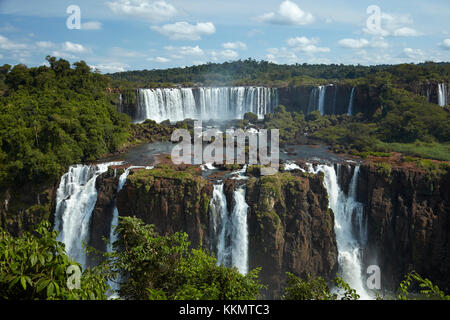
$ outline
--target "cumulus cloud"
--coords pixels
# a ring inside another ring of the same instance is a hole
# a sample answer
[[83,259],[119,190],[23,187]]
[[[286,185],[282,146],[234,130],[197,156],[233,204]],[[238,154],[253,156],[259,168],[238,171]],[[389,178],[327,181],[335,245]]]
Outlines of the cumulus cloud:
[[408,37],[412,37],[420,35],[419,34],[416,30],[408,27],[401,27],[403,28],[396,29],[393,33],[394,36]]
[[292,1],[286,0],[281,3],[279,8],[277,12],[270,12],[258,17],[259,21],[267,23],[285,25],[303,25],[312,23],[315,19],[312,14],[304,11],[296,4]]
[[227,60],[233,60],[238,58],[239,56],[239,55],[236,51],[228,49],[226,50],[222,50],[220,53],[221,57]]
[[82,53],[87,52],[87,50],[83,45],[67,41],[63,43],[62,48],[65,51],[75,53]]
[[159,57],[159,56],[155,58],[150,57],[152,58],[147,58],[148,61],[162,63],[166,63],[171,61],[170,59],[163,57]]
[[172,40],[200,40],[202,35],[210,35],[215,33],[216,31],[214,24],[210,22],[202,23],[198,23],[194,25],[187,22],[177,22],[173,24],[168,24],[161,26],[153,26],[149,28],[156,31]]
[[102,27],[102,23],[101,23],[97,21],[90,21],[81,24],[81,29],[84,30],[100,30]]
[[169,46],[164,47],[166,51],[175,52],[177,57],[178,56],[200,56],[204,55],[204,52],[198,45],[194,47],[192,46],[183,46],[179,47]]
[[232,49],[236,50],[238,49],[245,50],[247,49],[247,45],[244,43],[240,41],[236,41],[238,42],[231,42],[223,43],[222,46],[225,49]]
[[442,48],[446,50],[450,50],[450,38],[448,39],[443,40],[441,43],[437,44]]
[[370,35],[381,37],[393,36],[398,37],[413,37],[421,35],[419,32],[411,27],[407,27],[406,25],[412,25],[413,21],[412,17],[408,14],[393,14],[381,12],[381,27],[372,29],[363,28],[363,32]]
[[366,39],[363,38],[359,39],[355,39],[347,38],[339,41],[338,42],[338,43],[341,47],[353,49],[361,49],[369,47],[372,48],[388,48],[389,44],[382,38],[375,38],[370,41]]
[[164,1],[136,0],[120,0],[114,1],[106,2],[106,5],[110,8],[113,13],[120,15],[144,19],[150,22],[160,22],[165,21],[176,16],[178,12],[176,8],[172,5]]
[[0,36],[0,49],[7,50],[17,50],[26,49],[28,45],[15,42],[1,35]]
[[366,39],[354,39],[346,38],[348,39],[343,39],[338,42],[338,44],[342,47],[354,49],[360,49],[368,46],[369,45],[369,41]]
[[289,47],[290,47],[294,50],[300,51],[306,53],[311,54],[323,52],[330,52],[330,48],[324,47],[319,47],[315,45],[319,42],[319,38],[312,38],[310,39],[306,37],[296,37],[294,38],[290,38],[286,41]]
[[97,65],[94,65],[90,66],[92,69],[97,70],[103,73],[106,73],[123,72],[127,70],[125,69],[129,67],[129,65],[121,63],[122,62],[111,62],[109,63],[105,63]]

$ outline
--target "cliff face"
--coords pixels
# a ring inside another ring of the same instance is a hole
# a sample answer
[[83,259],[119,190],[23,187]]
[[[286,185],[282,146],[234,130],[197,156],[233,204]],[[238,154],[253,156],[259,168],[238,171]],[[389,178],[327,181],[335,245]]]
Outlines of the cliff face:
[[247,202],[249,206],[248,216],[249,234],[249,268],[262,267],[260,276],[263,282],[268,284],[267,296],[271,298],[279,298],[285,283],[285,272],[289,271],[297,275],[306,277],[306,275],[319,276],[329,279],[333,276],[337,268],[337,248],[334,230],[334,214],[328,207],[327,193],[320,176],[304,176],[300,174],[281,173],[276,175],[250,179],[247,184]]
[[[289,173],[281,173],[274,176],[258,178],[254,177],[247,181],[246,200],[249,206],[248,215],[249,243],[249,269],[263,267],[259,279],[270,286],[265,293],[265,297],[279,297],[284,284],[286,270],[302,276],[308,274],[330,278],[337,268],[337,250],[334,232],[334,215],[328,208],[327,196],[320,177],[296,175]],[[186,232],[193,246],[208,249],[216,242],[211,237],[210,216],[210,200],[212,196],[212,184],[190,169],[187,173],[179,171],[175,168],[153,169],[132,172],[122,190],[118,193],[117,206],[121,216],[136,216],[149,224],[154,224],[157,231],[161,234],[171,233],[179,231]],[[237,180],[225,180],[224,191],[231,211],[233,193],[236,187]],[[103,198],[99,190],[99,200]]]
[[209,226],[209,205],[212,192],[212,185],[202,178],[198,168],[189,168],[187,172],[181,169],[167,167],[150,170],[140,170],[132,172],[117,198],[117,207],[121,216],[135,216],[141,219],[146,223],[155,225],[156,231],[163,235],[180,231],[188,233],[190,241],[194,247],[202,247],[209,248],[208,230]]
[[413,270],[424,276],[429,278],[442,289],[446,290],[450,288],[449,272],[450,260],[450,200],[450,172],[437,177],[425,172],[406,168],[392,168],[392,170],[382,170],[372,164],[366,164],[360,168],[359,196],[366,205],[365,211],[368,216],[368,246],[365,259],[366,264],[378,264],[381,269],[383,285],[396,287],[406,273]]
[[58,185],[49,185],[34,186],[31,184],[24,184],[15,189],[8,189],[4,191],[0,191],[0,226],[15,236],[21,236],[24,232],[33,230],[37,224],[44,220],[53,220],[51,213],[55,210],[56,192]]

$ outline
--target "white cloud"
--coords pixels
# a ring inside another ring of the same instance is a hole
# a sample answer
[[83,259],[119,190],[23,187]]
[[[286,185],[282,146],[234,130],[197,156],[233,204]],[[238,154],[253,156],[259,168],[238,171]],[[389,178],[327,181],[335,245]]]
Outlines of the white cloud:
[[319,42],[319,38],[313,38],[309,39],[306,37],[297,37],[295,38],[290,38],[286,41],[289,47],[293,48],[293,50],[299,51],[310,54],[318,53],[323,52],[330,52],[330,48],[324,47],[318,47],[315,45]]
[[55,46],[54,43],[53,43],[49,41],[38,41],[37,43],[36,41],[36,46],[38,46],[40,48],[46,49],[51,48]]
[[450,38],[448,39],[446,39],[442,41],[442,43],[437,44],[442,48],[446,50],[450,50]]
[[200,56],[204,55],[204,52],[198,45],[194,47],[190,46],[183,46],[179,47],[169,46],[164,47],[165,50],[169,51],[174,52],[179,56]]
[[52,56],[65,59],[77,59],[77,57],[69,53],[65,52],[57,51],[53,51],[51,54]]
[[407,57],[412,58],[423,58],[425,55],[426,54],[422,51],[424,50],[418,49],[408,48],[404,48],[403,52],[405,53]]
[[28,48],[26,44],[17,43],[13,41],[12,41],[5,37],[1,35],[0,36],[0,49],[7,50],[20,50]]
[[225,49],[238,49],[245,50],[247,49],[247,45],[244,43],[240,41],[236,41],[238,42],[231,42],[223,43],[222,46]]
[[87,50],[83,45],[74,43],[67,41],[63,43],[62,47],[64,51],[72,52],[73,53],[82,53],[87,51]]
[[288,63],[290,64],[298,62],[298,58],[295,53],[283,47],[283,48],[280,49],[276,48],[271,48],[267,49],[268,53],[266,57],[270,62],[277,63]]
[[359,39],[353,39],[349,38],[338,41],[338,43],[341,47],[353,49],[359,49],[368,48],[366,47],[374,48],[385,49],[389,47],[389,44],[381,37],[379,38],[374,38],[370,41],[366,39],[363,38]]
[[293,2],[286,0],[281,3],[278,12],[270,12],[263,15],[257,18],[262,22],[284,25],[303,25],[312,23],[315,20],[312,14],[304,11]]
[[90,21],[81,24],[81,29],[84,30],[100,30],[102,27],[102,23],[101,23],[97,21]]
[[239,55],[236,51],[228,49],[220,52],[221,57],[227,60],[233,60],[238,58],[239,56]]
[[418,36],[419,34],[416,30],[408,27],[401,27],[403,28],[396,29],[393,33],[394,36],[411,37]]
[[125,69],[129,67],[129,65],[118,62],[111,62],[109,63],[105,63],[97,65],[94,65],[90,66],[92,69],[97,70],[103,73],[107,73],[122,72],[127,70]]
[[369,41],[366,39],[352,39],[346,38],[348,39],[343,39],[338,42],[338,44],[342,47],[354,49],[360,49],[368,46],[369,45]]
[[105,3],[115,14],[144,19],[150,22],[160,22],[165,21],[177,15],[178,11],[174,6],[164,1],[135,0],[117,0],[119,1],[107,2]]
[[411,37],[418,36],[421,34],[414,29],[404,25],[412,25],[413,21],[412,17],[408,14],[393,14],[382,12],[381,15],[381,24],[380,28],[371,29],[363,28],[363,32],[367,34],[376,36],[381,37],[393,36],[402,37]]
[[194,25],[187,22],[177,22],[173,24],[168,24],[161,26],[153,26],[149,28],[156,31],[172,40],[200,40],[202,35],[210,35],[215,33],[216,31],[214,24],[210,22],[202,23],[198,23]]
[[171,61],[170,59],[163,57],[157,57],[155,58],[147,58],[148,61],[156,62],[161,63],[166,63]]

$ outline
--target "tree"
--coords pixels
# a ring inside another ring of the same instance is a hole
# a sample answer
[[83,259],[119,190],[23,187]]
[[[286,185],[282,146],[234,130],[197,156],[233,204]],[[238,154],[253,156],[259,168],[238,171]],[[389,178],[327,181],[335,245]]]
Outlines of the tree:
[[158,236],[155,232],[152,225],[145,225],[140,219],[129,217],[122,217],[115,231],[118,235],[118,240],[113,245],[117,252],[107,255],[108,259],[105,263],[110,266],[111,272],[110,278],[120,282],[119,296],[123,299],[168,299],[172,300],[195,299],[217,300],[258,299],[260,290],[264,287],[257,280],[259,269],[252,270],[246,275],[240,274],[236,268],[227,268],[223,266],[217,266],[217,260],[200,249],[196,250],[189,248],[190,244],[187,240],[187,234],[179,232],[168,236]]
[[77,262],[70,260],[65,251],[64,244],[57,241],[57,231],[51,231],[51,225],[47,220],[36,227],[35,233],[26,233],[21,237],[13,237],[7,232],[0,228],[0,299],[26,300],[47,299],[53,300],[106,299],[105,293],[108,287],[100,268],[87,269],[83,271],[80,280],[80,289],[69,289],[67,285],[68,276],[66,272],[70,266],[81,267]]
[[339,276],[336,277],[333,282],[339,293],[332,293],[330,288],[325,280],[321,277],[313,278],[308,275],[307,280],[303,280],[288,272],[286,274],[287,278],[287,282],[284,294],[282,298],[285,300],[337,300],[340,294],[341,300],[355,300],[359,299],[359,295]]

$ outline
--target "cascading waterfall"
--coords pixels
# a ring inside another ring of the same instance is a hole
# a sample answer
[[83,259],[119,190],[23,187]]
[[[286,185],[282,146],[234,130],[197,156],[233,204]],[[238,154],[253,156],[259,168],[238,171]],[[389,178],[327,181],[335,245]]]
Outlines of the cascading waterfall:
[[447,105],[448,104],[447,97],[448,92],[447,91],[447,87],[445,83],[440,83],[438,86],[438,104],[443,107]]
[[335,229],[338,252],[338,261],[343,279],[353,288],[354,288],[363,300],[371,299],[365,288],[363,283],[361,257],[361,252],[364,248],[367,240],[367,225],[365,222],[363,214],[363,205],[356,200],[356,194],[357,182],[359,171],[359,166],[356,166],[350,183],[348,196],[343,192],[339,186],[336,172],[333,165],[318,165],[315,170],[311,164],[308,171],[316,173],[320,171],[324,173],[324,184],[328,194],[329,200],[329,207],[333,210],[335,217]]
[[235,190],[233,195],[234,207],[231,215],[232,227],[232,266],[237,268],[241,274],[247,274],[248,270],[248,235],[247,216],[248,206],[245,200],[245,186],[240,186]]
[[351,91],[349,103],[347,115],[352,116],[353,114],[353,110],[354,98],[355,88],[353,87]]
[[89,165],[79,165],[71,166],[68,172],[62,176],[57,192],[54,229],[59,231],[58,240],[64,243],[66,247],[66,251],[69,257],[77,261],[84,267],[86,266],[86,254],[82,246],[83,241],[88,241],[90,219],[97,199],[97,191],[95,185],[98,176],[107,171],[108,167],[112,165],[118,165],[123,162],[111,162],[91,166]]
[[326,90],[326,86],[319,86],[319,93],[318,108],[319,112],[320,110],[321,115],[324,115],[325,98]]
[[[212,239],[216,239],[214,244],[216,248],[212,248],[212,250],[216,249],[217,255],[217,264],[234,267],[238,269],[240,273],[245,274],[248,272],[248,232],[247,217],[248,205],[245,200],[245,185],[238,186],[233,193],[233,208],[230,215],[228,210],[226,197],[224,191],[224,183],[214,185],[213,196],[211,200],[211,213]],[[243,174],[241,169],[237,174],[240,176]]]
[[319,86],[313,88],[310,94],[309,102],[308,107],[308,113],[310,113],[314,111],[319,110],[322,115],[324,114],[325,104],[325,98],[326,90],[327,86]]
[[182,120],[187,118],[204,120],[215,119],[219,120],[236,119],[242,119],[245,113],[250,112],[256,113],[261,120],[264,116],[264,114],[272,112],[278,105],[278,96],[277,89],[273,88],[257,87],[201,87],[199,88],[168,88],[146,89],[138,89],[137,98],[137,103],[138,109],[136,122],[141,122],[147,119],[151,119],[160,122],[168,119],[173,122]]

